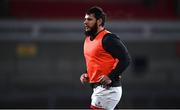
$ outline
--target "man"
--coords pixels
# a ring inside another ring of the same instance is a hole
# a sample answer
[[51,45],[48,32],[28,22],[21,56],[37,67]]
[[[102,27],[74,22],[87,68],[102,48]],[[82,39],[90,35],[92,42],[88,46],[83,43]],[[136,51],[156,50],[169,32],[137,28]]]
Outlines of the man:
[[81,75],[80,79],[82,83],[90,83],[90,84],[93,89],[93,93],[91,97],[91,108],[94,109],[113,110],[116,106],[120,100],[122,93],[121,80],[121,76],[124,70],[128,67],[130,60],[129,54],[127,49],[121,40],[114,34],[106,30],[104,26],[105,22],[105,14],[101,8],[99,7],[91,7],[86,13],[84,22],[85,30],[85,34],[86,36],[84,44],[84,54],[86,62],[87,71]]

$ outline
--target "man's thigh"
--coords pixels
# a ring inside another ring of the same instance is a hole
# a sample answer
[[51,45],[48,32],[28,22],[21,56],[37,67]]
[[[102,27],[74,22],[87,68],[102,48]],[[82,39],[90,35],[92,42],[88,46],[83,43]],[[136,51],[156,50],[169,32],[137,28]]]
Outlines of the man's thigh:
[[91,97],[92,101],[91,100],[91,105],[99,108],[103,108],[107,110],[113,110],[116,106],[120,100],[122,95],[122,87],[116,87],[104,88],[100,86],[96,87],[93,91],[93,93]]

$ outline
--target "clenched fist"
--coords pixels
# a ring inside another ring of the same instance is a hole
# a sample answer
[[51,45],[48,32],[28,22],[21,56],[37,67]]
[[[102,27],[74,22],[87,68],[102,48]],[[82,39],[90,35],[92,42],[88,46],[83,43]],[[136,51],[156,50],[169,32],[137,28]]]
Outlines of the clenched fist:
[[80,77],[80,79],[81,83],[85,83],[89,82],[89,78],[87,73],[83,73]]

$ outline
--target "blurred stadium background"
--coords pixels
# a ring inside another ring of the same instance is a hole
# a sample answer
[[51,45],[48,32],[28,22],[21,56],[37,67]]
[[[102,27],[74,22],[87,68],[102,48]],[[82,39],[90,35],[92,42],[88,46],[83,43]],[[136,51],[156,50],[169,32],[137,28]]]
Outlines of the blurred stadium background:
[[102,7],[108,16],[106,25],[109,30],[118,35],[127,43],[129,51],[132,57],[132,63],[128,69],[123,75],[123,94],[122,99],[117,108],[180,108],[180,20],[180,0],[0,0],[0,108],[75,108],[82,109],[89,108],[90,102],[90,96],[92,91],[90,87],[82,85],[79,80],[79,77],[85,69],[85,64],[83,54],[83,43],[84,37],[83,32],[83,23],[85,11],[92,6],[96,5]]

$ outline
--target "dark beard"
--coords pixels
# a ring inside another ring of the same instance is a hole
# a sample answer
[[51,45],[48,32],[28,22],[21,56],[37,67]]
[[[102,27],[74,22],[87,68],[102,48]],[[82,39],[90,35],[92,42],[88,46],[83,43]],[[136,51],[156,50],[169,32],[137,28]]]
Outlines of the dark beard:
[[97,27],[98,29],[97,24],[96,22],[95,24],[91,29],[90,31],[85,31],[85,35],[88,36],[92,37],[90,38],[93,39],[94,39],[97,33]]

